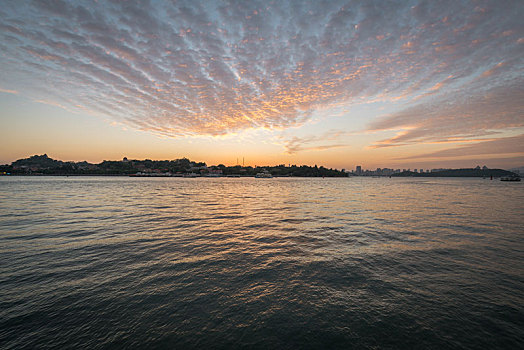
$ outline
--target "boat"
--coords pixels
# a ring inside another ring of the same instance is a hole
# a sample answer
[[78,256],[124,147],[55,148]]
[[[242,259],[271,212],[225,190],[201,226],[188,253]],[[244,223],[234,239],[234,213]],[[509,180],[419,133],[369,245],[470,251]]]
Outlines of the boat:
[[500,181],[521,181],[521,178],[518,176],[508,176],[504,177],[501,177]]
[[198,174],[191,172],[193,173],[189,173],[183,174],[184,179],[185,178],[193,178],[200,177],[200,174]]
[[274,177],[266,170],[263,170],[265,171],[256,174],[255,177],[256,178],[270,178]]

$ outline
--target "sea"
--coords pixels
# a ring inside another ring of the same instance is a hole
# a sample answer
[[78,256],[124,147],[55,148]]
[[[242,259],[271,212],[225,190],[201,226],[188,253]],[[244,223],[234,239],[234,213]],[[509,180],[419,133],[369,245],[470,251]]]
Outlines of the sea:
[[54,177],[0,177],[0,349],[522,349],[524,342],[524,183],[473,178],[209,178]]

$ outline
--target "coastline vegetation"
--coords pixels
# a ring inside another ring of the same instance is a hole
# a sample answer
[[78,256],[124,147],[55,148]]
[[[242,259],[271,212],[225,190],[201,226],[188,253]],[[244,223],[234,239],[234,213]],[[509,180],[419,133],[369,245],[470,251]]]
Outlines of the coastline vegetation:
[[222,164],[212,166],[208,166],[203,162],[197,162],[184,158],[173,160],[129,160],[125,158],[119,161],[110,161],[106,160],[97,164],[89,163],[85,161],[77,162],[66,162],[53,159],[45,155],[36,155],[15,161],[8,165],[0,165],[0,174],[23,175],[106,175],[165,176],[182,176],[186,175],[201,176],[254,176],[258,173],[268,171],[272,176],[319,177],[348,177],[347,172],[335,169],[329,169],[322,166],[292,165],[287,166],[283,164],[276,166],[253,167],[249,166],[226,166]]

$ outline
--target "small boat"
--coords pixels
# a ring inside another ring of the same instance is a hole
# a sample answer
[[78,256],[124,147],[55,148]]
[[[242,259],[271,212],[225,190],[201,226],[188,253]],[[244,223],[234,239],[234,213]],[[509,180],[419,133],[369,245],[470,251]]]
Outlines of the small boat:
[[255,177],[256,178],[270,178],[274,177],[266,170],[263,170],[265,171],[256,174]]
[[504,177],[501,177],[500,181],[521,181],[521,178],[518,176],[508,176]]
[[193,178],[200,177],[200,175],[192,172],[193,173],[189,173],[183,174],[184,179],[185,178]]

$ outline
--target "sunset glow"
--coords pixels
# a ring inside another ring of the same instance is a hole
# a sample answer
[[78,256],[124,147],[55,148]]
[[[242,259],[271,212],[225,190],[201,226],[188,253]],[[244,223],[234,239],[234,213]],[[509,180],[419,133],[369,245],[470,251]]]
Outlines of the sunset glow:
[[321,164],[328,167],[352,169],[356,164],[366,167],[425,167],[485,165],[506,168],[524,166],[524,4],[519,1],[398,1],[394,2],[374,1],[219,1],[18,1],[0,0],[0,112],[1,164],[44,152],[57,159],[99,161],[106,159],[136,158],[171,159],[186,157],[211,164],[232,164],[245,157],[246,165],[277,164]]

